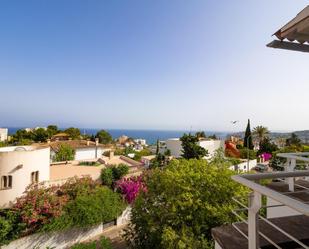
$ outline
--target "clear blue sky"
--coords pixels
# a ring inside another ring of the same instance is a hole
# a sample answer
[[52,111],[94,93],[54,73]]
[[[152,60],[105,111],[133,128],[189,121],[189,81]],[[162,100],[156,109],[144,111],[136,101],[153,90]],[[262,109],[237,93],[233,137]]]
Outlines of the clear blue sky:
[[[271,34],[296,15],[309,2],[302,0],[217,1],[195,0],[132,0],[128,1],[114,0],[110,1],[98,0],[54,0],[0,1],[0,84],[1,88],[0,107],[0,126],[35,126],[55,123],[62,127],[69,126],[100,128],[171,129],[200,129],[220,131],[244,129],[247,118],[251,118],[252,125],[266,125],[272,130],[290,130],[309,129],[308,105],[309,79],[309,54],[266,48],[266,44],[272,40]],[[241,120],[237,126],[232,126],[230,120]]]

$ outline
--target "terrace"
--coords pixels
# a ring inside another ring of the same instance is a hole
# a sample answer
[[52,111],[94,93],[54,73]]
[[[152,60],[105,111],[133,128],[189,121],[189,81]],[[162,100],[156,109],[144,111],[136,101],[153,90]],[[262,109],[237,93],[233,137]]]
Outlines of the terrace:
[[[309,162],[309,153],[285,153],[277,155],[286,161],[284,165],[284,171],[269,173],[254,174],[236,175],[232,177],[235,181],[247,187],[252,191],[249,196],[247,204],[242,200],[236,198],[233,200],[239,204],[239,208],[232,213],[237,216],[240,221],[229,225],[222,226],[213,229],[212,234],[216,244],[215,249],[236,249],[278,248],[309,248],[309,181],[308,183],[309,172],[308,168]],[[267,184],[261,184],[264,180],[272,181]],[[302,168],[306,170],[294,170],[298,168]]]

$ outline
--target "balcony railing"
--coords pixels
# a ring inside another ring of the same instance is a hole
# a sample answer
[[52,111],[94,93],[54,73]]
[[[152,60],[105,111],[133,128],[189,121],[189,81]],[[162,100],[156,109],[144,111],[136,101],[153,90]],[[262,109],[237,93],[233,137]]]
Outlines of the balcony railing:
[[[247,174],[231,176],[233,180],[251,189],[251,194],[249,195],[248,206],[238,199],[234,199],[241,207],[232,213],[237,216],[241,222],[232,224],[232,227],[242,236],[247,239],[249,249],[256,249],[265,247],[270,248],[309,248],[309,234],[307,234],[309,224],[304,217],[309,217],[309,183],[307,180],[309,176],[309,170],[295,170],[296,166],[300,164],[307,166],[309,162],[309,153],[284,153],[276,155],[286,159],[284,166],[284,171],[268,173]],[[278,208],[283,206],[289,210],[293,210],[299,216],[292,216],[283,218],[267,219],[264,215],[260,215],[260,209]],[[296,220],[308,227],[304,230],[306,234],[300,236],[296,233],[291,234],[291,230],[288,226],[296,225]],[[287,188],[285,190],[279,189],[275,182],[265,185],[259,183],[266,178],[276,182]],[[262,200],[262,196],[267,197],[267,200],[272,200],[276,205],[263,205]],[[278,240],[279,235],[284,237],[291,247]],[[285,219],[284,227],[277,224],[280,219]],[[236,247],[222,246],[220,248],[234,248]],[[262,230],[268,227],[266,230],[272,230],[272,232]],[[263,240],[263,245],[259,244],[261,239]],[[245,213],[248,219],[244,218]],[[243,226],[247,226],[246,230]],[[300,197],[305,195],[305,198]],[[277,237],[273,234],[278,234]],[[241,248],[247,248],[245,246]]]

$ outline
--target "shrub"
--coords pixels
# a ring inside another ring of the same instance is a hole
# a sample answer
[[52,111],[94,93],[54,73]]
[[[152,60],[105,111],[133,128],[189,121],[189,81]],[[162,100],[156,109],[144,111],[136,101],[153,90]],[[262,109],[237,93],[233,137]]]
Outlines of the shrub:
[[113,187],[114,183],[120,179],[124,176],[129,172],[129,167],[125,164],[119,164],[118,166],[114,165],[104,169],[102,169],[101,174],[101,178],[102,184],[111,187]]
[[[248,151],[245,147],[244,149],[241,149],[239,150],[240,154],[240,158],[245,159],[247,159],[248,154],[247,156]],[[253,150],[249,150],[249,159],[251,160],[256,159],[256,152]]]
[[101,164],[97,161],[82,161],[81,163],[80,161],[78,165],[83,166],[98,166]]
[[103,170],[102,168],[101,174],[101,178],[102,184],[110,187],[112,186],[114,180],[113,176],[113,172],[112,168],[104,168]]
[[6,240],[17,237],[21,235],[25,235],[40,231],[52,231],[65,229],[73,227],[83,227],[93,225],[102,222],[108,222],[116,218],[125,208],[125,204],[120,195],[94,181],[88,177],[83,178],[73,178],[69,180],[61,186],[57,186],[45,187],[41,185],[34,185],[29,187],[24,195],[18,199],[13,208],[16,215],[0,215],[0,217],[5,217],[5,221],[12,220],[13,228],[11,234],[7,234],[8,223],[2,222],[0,224],[3,228],[3,232],[2,236],[6,236]]
[[2,210],[0,215],[0,245],[6,244],[15,239],[21,236],[21,234],[25,227],[25,225],[22,221],[20,214],[18,212],[5,209],[7,210]]
[[237,203],[233,202],[232,197],[245,197],[247,193],[245,188],[231,179],[231,176],[236,173],[219,164],[209,163],[205,160],[173,160],[166,168],[158,168],[147,174],[145,182],[148,190],[139,194],[132,206],[131,225],[128,229],[125,236],[126,240],[137,249],[141,248],[209,248],[212,242],[211,233],[212,228],[224,224],[236,221],[237,218],[231,214],[231,211],[237,207]]
[[85,227],[97,224],[101,222],[107,222],[111,221],[119,216],[125,207],[125,205],[121,199],[120,195],[114,192],[106,187],[97,187],[94,192],[90,195],[82,195],[78,196],[75,200],[67,205],[65,209],[65,216],[67,216],[67,219],[63,219],[67,222],[69,219],[69,227]]
[[129,167],[125,164],[119,164],[118,166],[114,167],[112,167],[114,181],[116,181],[120,179],[127,174],[128,174],[129,170]]
[[70,146],[65,144],[61,144],[53,159],[53,160],[58,162],[59,161],[67,161],[74,160],[75,152],[75,150]]
[[116,182],[116,187],[119,192],[124,195],[125,198],[128,203],[131,204],[136,198],[140,192],[140,191],[144,191],[145,192],[147,190],[142,178],[142,176],[138,176],[140,177],[133,177],[126,179],[125,178],[120,180]]

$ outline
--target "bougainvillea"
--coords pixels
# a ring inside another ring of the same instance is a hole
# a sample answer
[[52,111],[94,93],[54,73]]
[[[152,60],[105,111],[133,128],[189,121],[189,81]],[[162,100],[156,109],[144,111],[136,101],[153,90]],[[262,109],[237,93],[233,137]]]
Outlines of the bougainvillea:
[[262,153],[261,156],[262,157],[264,161],[268,161],[272,158],[272,154],[268,153]]
[[116,182],[116,188],[124,197],[126,201],[130,204],[134,201],[140,192],[141,191],[145,192],[148,190],[147,189],[142,176],[140,176],[136,177],[124,178]]
[[44,225],[50,222],[54,218],[60,217],[63,213],[64,207],[70,200],[74,200],[78,194],[90,194],[95,188],[99,184],[94,182],[91,178],[87,177],[83,178],[73,178],[68,180],[63,186],[55,185],[46,188],[43,184],[37,184],[31,185],[26,189],[25,193],[22,197],[18,198],[13,208],[18,211],[21,215],[22,220],[27,226],[27,233],[30,233],[35,230],[40,229]]

